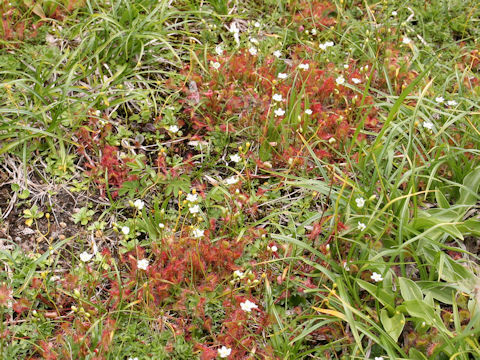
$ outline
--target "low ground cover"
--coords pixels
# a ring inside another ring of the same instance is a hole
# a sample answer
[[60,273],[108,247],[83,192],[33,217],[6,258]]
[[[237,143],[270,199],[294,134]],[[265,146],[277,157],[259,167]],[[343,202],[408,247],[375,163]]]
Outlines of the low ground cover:
[[0,352],[5,359],[470,359],[480,358],[478,257],[479,251],[478,192],[480,184],[479,151],[479,6],[473,1],[278,1],[116,0],[74,2],[16,1],[0,3],[0,263]]

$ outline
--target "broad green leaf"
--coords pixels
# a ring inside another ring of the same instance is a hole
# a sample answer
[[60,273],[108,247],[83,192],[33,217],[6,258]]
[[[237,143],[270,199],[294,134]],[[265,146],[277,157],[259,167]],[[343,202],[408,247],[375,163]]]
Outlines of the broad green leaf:
[[459,192],[460,192],[460,197],[456,204],[464,206],[472,206],[477,202],[478,198],[478,189],[480,185],[480,166],[465,176],[463,181],[463,185]]
[[413,300],[417,300],[422,301],[423,299],[423,295],[421,290],[419,286],[414,282],[412,280],[401,277],[397,280],[399,280],[400,289],[402,296],[405,301]]
[[372,284],[358,278],[356,281],[360,287],[367,291],[383,305],[389,307],[392,311],[395,306],[393,293],[387,291],[378,285]]
[[450,208],[450,205],[448,201],[440,190],[436,189],[435,194],[437,203],[439,207],[443,209],[447,209]]
[[388,311],[383,308],[380,312],[380,319],[385,330],[392,338],[394,341],[398,341],[400,335],[403,330],[405,323],[405,318],[402,312],[395,312],[395,314],[391,317],[388,316]]
[[412,317],[420,319],[431,326],[433,326],[452,337],[451,332],[447,329],[443,322],[441,318],[435,310],[435,309],[424,302],[420,300],[410,300],[404,302],[400,307],[405,309],[406,312]]

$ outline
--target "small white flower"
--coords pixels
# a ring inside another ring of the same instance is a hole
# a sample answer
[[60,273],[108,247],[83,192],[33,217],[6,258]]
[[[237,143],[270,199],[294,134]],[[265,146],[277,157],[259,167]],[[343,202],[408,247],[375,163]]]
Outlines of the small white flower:
[[342,263],[344,269],[347,271],[350,271],[350,267],[348,265],[347,261],[343,261],[343,265]]
[[229,32],[234,33],[239,33],[239,30],[235,22],[230,23]]
[[422,123],[422,125],[425,129],[429,130],[433,130],[434,126],[434,124],[430,121],[426,121]]
[[173,133],[177,133],[179,131],[179,127],[176,125],[171,125],[168,129],[169,131]]
[[366,229],[366,225],[364,224],[365,223],[359,222],[358,223],[357,229],[361,231],[364,231]]
[[304,63],[300,64],[299,63],[298,68],[303,70],[307,70],[309,69],[309,65],[308,63],[302,64]]
[[239,31],[239,30],[235,22],[230,23],[229,32],[233,33],[234,39],[238,47],[239,44],[240,46]]
[[276,101],[281,102],[283,99],[281,94],[274,94],[272,97],[273,100]]
[[124,235],[128,235],[130,231],[130,228],[127,226],[123,226],[121,230]]
[[358,197],[360,198],[356,198],[355,201],[358,208],[363,208],[363,207],[365,204],[365,199],[362,197]]
[[127,360],[138,360],[138,357],[134,357],[134,358],[131,357]]
[[348,69],[349,67],[349,65],[347,64],[345,64],[343,65],[344,69]]
[[277,50],[273,52],[273,54],[276,58],[280,58],[282,55],[281,51]]
[[258,51],[257,50],[256,48],[252,46],[252,47],[249,48],[249,52],[252,56],[256,56]]
[[147,268],[149,264],[149,260],[147,259],[141,259],[143,260],[138,260],[137,263],[137,267],[142,270],[147,270]]
[[204,236],[204,234],[205,230],[199,229],[194,229],[192,233],[195,238],[200,238]]
[[326,50],[329,46],[330,47],[334,46],[334,43],[332,41],[328,41],[322,44],[319,44],[319,48],[322,50]]
[[249,41],[254,44],[258,44],[260,42],[255,38],[250,38]]
[[443,103],[445,99],[441,96],[437,97],[436,96],[435,101],[439,104]]
[[411,43],[411,39],[405,36],[404,36],[402,40],[403,44],[407,45]]
[[379,357],[375,357],[375,359],[373,360],[383,360],[385,359],[381,356]]
[[354,84],[358,84],[361,83],[361,80],[357,78],[353,78],[351,79]]
[[226,346],[222,346],[219,350],[218,348],[218,354],[220,358],[227,358],[231,353],[231,348],[227,348]]
[[280,79],[285,79],[289,76],[285,73],[280,73],[276,76]]
[[311,34],[315,36],[317,34],[317,30],[316,29],[312,29],[311,32]]
[[371,276],[371,279],[376,282],[379,282],[383,280],[383,279],[382,275],[375,272],[373,272]]
[[240,303],[240,305],[241,309],[246,312],[251,312],[253,308],[254,309],[258,308],[258,306],[254,303],[249,300],[244,301],[246,302]]
[[275,116],[282,116],[286,113],[285,112],[283,109],[279,108],[274,111]]
[[194,193],[196,194],[187,194],[186,199],[189,202],[196,202],[198,199],[198,194]]
[[164,227],[165,229],[165,224],[161,223],[159,223],[159,228],[163,229]]
[[260,22],[256,21],[254,24],[255,27],[258,28],[261,26]]
[[449,100],[448,102],[447,100],[447,105],[450,106],[454,106],[458,105],[458,102],[454,100]]
[[305,114],[309,115],[313,115],[311,114],[313,113],[311,109],[305,109]]
[[391,15],[393,16],[397,16],[398,15],[397,11],[392,11]]
[[80,254],[80,260],[83,262],[87,262],[91,260],[93,256],[93,254],[90,254],[85,251]]
[[210,63],[211,67],[215,69],[216,70],[218,70],[221,66],[222,65],[218,62],[215,62],[211,61]]
[[272,252],[277,252],[278,250],[277,246],[274,245],[270,248]]
[[230,160],[233,162],[237,163],[241,161],[241,156],[238,154],[233,154],[235,155],[230,155]]
[[231,185],[235,184],[239,181],[238,177],[234,176],[233,176],[231,177],[230,177],[226,179],[225,178],[225,182],[227,185]]
[[223,49],[221,45],[218,45],[215,47],[215,51],[218,56],[219,54],[219,56],[223,54]]
[[243,272],[239,270],[235,270],[233,274],[234,276],[235,277],[242,278],[244,277],[244,273]]
[[136,199],[134,203],[134,207],[138,209],[138,210],[142,210],[145,204],[141,199]]
[[190,206],[189,211],[192,215],[193,214],[199,213],[200,209],[200,206],[199,205],[195,205],[191,207]]
[[339,85],[343,85],[345,83],[345,79],[341,74],[340,76],[336,78],[336,84]]

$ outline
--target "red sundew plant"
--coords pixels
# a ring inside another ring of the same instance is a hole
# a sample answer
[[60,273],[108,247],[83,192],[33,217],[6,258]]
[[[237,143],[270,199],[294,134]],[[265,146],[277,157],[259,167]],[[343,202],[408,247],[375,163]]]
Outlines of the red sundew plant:
[[294,10],[293,21],[301,26],[309,26],[313,23],[320,31],[325,28],[328,28],[336,24],[336,12],[337,10],[335,4],[330,1],[309,1],[302,0],[298,1],[294,1],[289,4],[290,9]]
[[[308,50],[298,45],[291,50],[292,66],[281,71],[281,63],[272,56],[268,56],[262,61],[244,49],[230,56],[209,57],[209,61],[217,61],[221,64],[215,77],[209,78],[193,72],[189,78],[196,83],[199,90],[200,104],[193,108],[189,101],[184,101],[185,112],[189,115],[193,128],[202,133],[208,133],[217,128],[223,131],[237,131],[243,128],[255,133],[260,141],[271,145],[267,151],[271,153],[275,164],[285,163],[285,159],[300,159],[305,152],[303,138],[310,142],[315,140],[330,141],[332,147],[338,147],[352,136],[361,116],[365,117],[365,127],[377,131],[379,123],[371,96],[362,97],[362,88],[367,81],[369,74],[358,70],[354,62],[350,63],[348,69],[336,70],[333,64],[324,65],[315,61],[303,61],[303,52]],[[312,149],[321,157],[333,157],[332,152],[321,141]],[[287,72],[287,79],[278,79],[279,72]],[[186,86],[183,90],[188,98],[192,95]],[[271,99],[274,95],[282,98],[279,102]],[[364,109],[369,109],[366,114],[360,111],[359,105]],[[276,109],[287,110],[284,114],[277,113]],[[232,119],[227,126],[226,119]],[[356,86],[359,90],[353,90],[352,86]]]
[[[46,2],[41,1],[30,4],[30,2],[17,2],[5,0],[0,1],[1,26],[0,29],[0,39],[8,41],[19,41],[34,38],[38,35],[39,28],[49,20],[62,20],[68,14],[74,10],[84,6],[85,0],[69,0],[58,2]],[[33,14],[38,19],[43,20],[40,22],[33,18],[24,14]]]

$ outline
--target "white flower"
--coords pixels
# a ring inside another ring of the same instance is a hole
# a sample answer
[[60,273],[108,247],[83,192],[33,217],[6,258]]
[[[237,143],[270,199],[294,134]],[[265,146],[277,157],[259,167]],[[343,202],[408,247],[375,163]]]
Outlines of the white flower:
[[233,21],[230,25],[229,30],[229,32],[234,33],[238,33],[239,31],[239,30],[236,23],[234,22]]
[[134,203],[134,207],[138,209],[138,210],[142,210],[145,204],[141,199],[136,199]]
[[273,52],[273,55],[278,58],[280,58],[282,55],[281,51],[277,50]]
[[439,104],[443,103],[445,99],[441,96],[437,97],[436,96],[435,101]]
[[137,267],[142,270],[147,270],[147,268],[149,264],[149,260],[147,259],[141,259],[143,260],[138,260],[137,263]]
[[360,198],[356,198],[355,201],[358,208],[362,208],[363,207],[365,203],[365,199],[362,197],[358,197]]
[[127,226],[123,226],[121,230],[124,235],[128,235],[130,231],[130,228]]
[[347,271],[350,271],[350,267],[348,265],[347,261],[343,261],[343,265],[342,263],[344,269]]
[[458,102],[454,100],[449,100],[448,102],[447,100],[447,105],[450,106],[454,106],[458,105]]
[[375,281],[375,282],[379,282],[383,280],[383,279],[382,275],[375,272],[373,272],[371,276],[371,279]]
[[218,354],[220,358],[227,358],[231,353],[231,348],[227,348],[226,346],[222,346],[219,350],[218,348]]
[[279,102],[283,100],[282,95],[280,94],[274,94],[272,97],[272,98],[274,101],[278,101]]
[[433,130],[434,124],[430,121],[426,121],[424,122],[423,122],[422,126],[428,130]]
[[168,129],[169,131],[173,133],[177,133],[179,131],[179,127],[176,125],[171,125]]
[[274,111],[275,116],[282,116],[286,113],[285,112],[283,109],[279,108]]
[[192,202],[196,202],[198,199],[198,194],[187,194],[186,199],[187,201]]
[[199,212],[200,211],[200,207],[199,205],[195,205],[189,208],[189,212],[192,214],[195,214]]
[[289,76],[285,73],[280,73],[276,76],[280,79],[285,79]]
[[226,179],[225,178],[225,183],[228,185],[232,185],[238,182],[238,177],[234,176],[230,177]]
[[252,46],[252,47],[249,48],[249,52],[252,56],[256,56],[258,51],[257,50],[256,48]]
[[84,262],[87,262],[91,260],[93,256],[93,254],[90,254],[85,251],[84,252],[80,254],[80,260]]
[[241,161],[241,158],[239,154],[233,154],[235,155],[230,155],[230,160],[236,163],[237,163]]
[[278,250],[277,246],[274,245],[269,249],[273,252],[277,252]]
[[134,357],[134,358],[131,357],[127,360],[138,360],[138,357]]
[[392,11],[391,15],[393,16],[397,16],[398,12],[397,14],[397,11]]
[[330,47],[334,46],[334,43],[332,41],[328,41],[322,44],[319,44],[319,48],[322,50],[326,50],[329,46]]
[[161,228],[161,229],[165,228],[165,225],[163,223],[159,223],[159,228]]
[[361,231],[364,231],[366,229],[366,225],[364,224],[365,223],[359,222],[358,223],[357,229]]
[[221,66],[222,65],[218,62],[215,62],[211,61],[210,63],[211,67],[215,69],[216,70],[218,70]]
[[407,45],[411,43],[411,39],[405,36],[404,36],[402,40],[403,44]]
[[298,68],[303,70],[307,70],[309,69],[309,65],[308,63],[304,64],[302,64],[304,63],[300,64],[299,63]]
[[239,32],[239,30],[235,22],[232,22],[229,29],[229,32],[233,33],[235,41],[238,44],[236,45],[240,45]]
[[218,45],[215,47],[215,51],[218,56],[219,54],[219,56],[223,54],[223,49],[221,45]]
[[250,38],[249,41],[252,43],[257,44],[260,42],[255,38]]
[[252,309],[255,309],[259,307],[254,303],[249,300],[244,301],[246,302],[240,303],[240,305],[241,309],[246,312],[251,312]]
[[315,36],[317,34],[317,30],[316,29],[312,29],[311,32],[311,34]]
[[234,276],[235,277],[242,278],[244,277],[244,273],[243,272],[239,270],[235,270],[233,274]]
[[193,236],[196,238],[200,238],[204,236],[204,234],[205,230],[199,229],[194,229],[193,232]]
[[254,24],[255,27],[259,28],[261,26],[260,22],[256,21]]
[[311,109],[305,109],[305,114],[309,115],[313,115],[311,114],[313,113]]
[[339,85],[343,85],[345,83],[345,79],[341,74],[340,76],[336,78],[336,84]]
[[354,84],[358,84],[361,83],[361,80],[357,78],[353,78],[351,79]]

